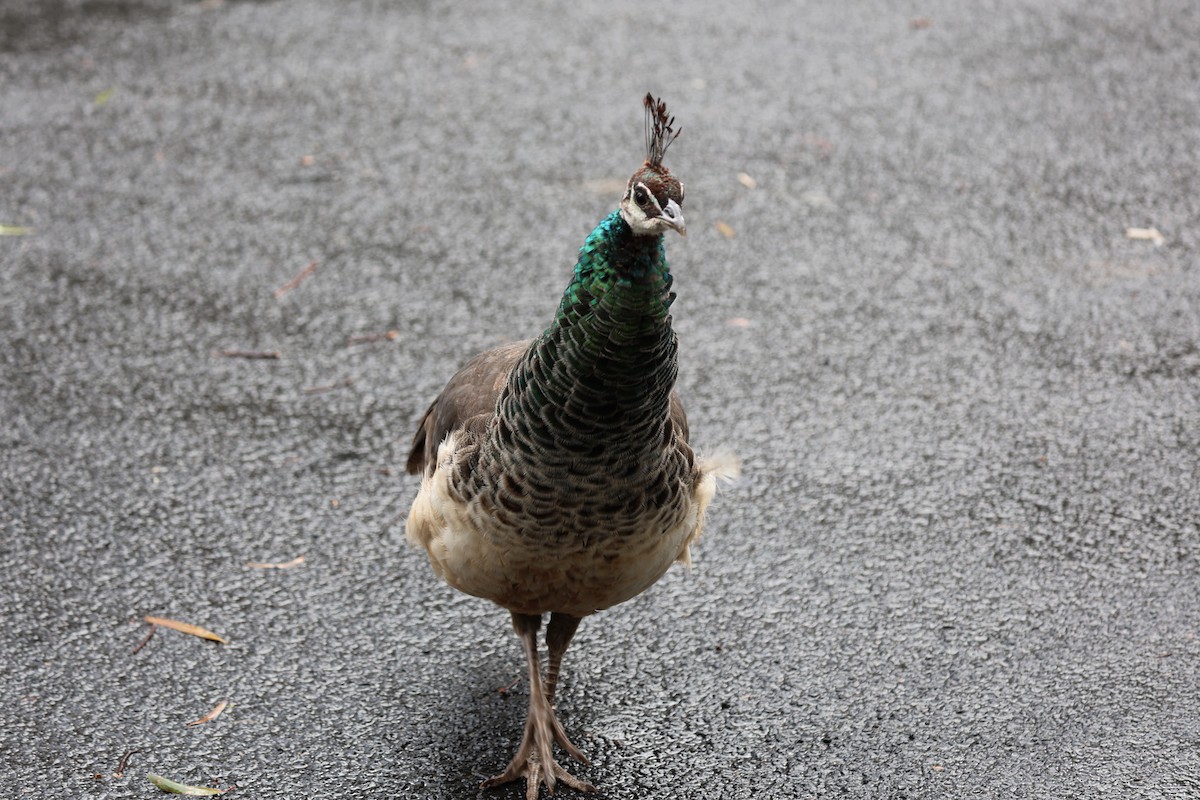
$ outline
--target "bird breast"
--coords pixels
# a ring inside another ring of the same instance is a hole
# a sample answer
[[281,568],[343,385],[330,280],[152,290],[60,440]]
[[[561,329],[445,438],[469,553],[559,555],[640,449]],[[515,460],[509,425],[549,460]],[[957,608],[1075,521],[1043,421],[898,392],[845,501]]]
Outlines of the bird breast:
[[486,480],[486,470],[473,470],[473,476],[485,479],[458,483],[456,461],[474,448],[460,445],[460,436],[452,433],[438,450],[438,468],[424,480],[409,519],[408,537],[427,551],[435,571],[456,589],[491,600],[515,612],[533,614],[554,611],[583,616],[627,600],[649,587],[677,560],[686,560],[688,543],[698,534],[706,488],[683,459],[664,459],[662,468],[641,476],[641,483],[597,471],[548,473],[537,469],[507,469]]

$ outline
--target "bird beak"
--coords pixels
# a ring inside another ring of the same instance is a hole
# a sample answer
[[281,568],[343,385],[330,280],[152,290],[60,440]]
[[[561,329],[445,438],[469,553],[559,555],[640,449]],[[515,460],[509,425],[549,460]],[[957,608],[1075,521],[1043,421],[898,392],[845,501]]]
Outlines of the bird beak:
[[664,214],[659,218],[671,228],[675,230],[682,236],[686,236],[686,225],[681,207],[672,199],[667,201],[666,205],[662,209]]

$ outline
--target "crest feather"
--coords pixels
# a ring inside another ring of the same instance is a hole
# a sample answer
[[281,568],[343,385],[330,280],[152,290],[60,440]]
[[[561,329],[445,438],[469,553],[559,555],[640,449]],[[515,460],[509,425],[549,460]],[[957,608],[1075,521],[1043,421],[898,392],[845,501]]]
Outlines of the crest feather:
[[643,101],[646,112],[646,136],[647,148],[646,163],[651,166],[661,167],[665,152],[682,130],[674,128],[674,117],[668,115],[665,102],[655,98],[648,92]]

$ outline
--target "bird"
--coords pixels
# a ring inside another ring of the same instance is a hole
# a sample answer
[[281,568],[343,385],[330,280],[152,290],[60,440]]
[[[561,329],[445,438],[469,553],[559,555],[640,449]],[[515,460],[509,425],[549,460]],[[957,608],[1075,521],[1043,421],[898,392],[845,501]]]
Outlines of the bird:
[[[487,789],[524,779],[527,799],[536,800],[542,784],[552,793],[559,782],[583,793],[596,792],[594,785],[568,772],[554,757],[555,744],[582,765],[589,762],[560,724],[554,703],[563,657],[582,619],[641,594],[677,562],[687,565],[718,479],[732,479],[739,472],[736,458],[728,453],[704,458],[690,447],[688,421],[677,392],[678,344],[669,309],[675,299],[663,241],[668,232],[686,236],[683,184],[663,165],[664,154],[680,133],[663,100],[644,96],[646,158],[628,180],[618,208],[604,217],[585,240],[551,323],[538,337],[489,349],[471,359],[453,376],[426,411],[413,438],[406,469],[422,479],[406,521],[406,540],[425,551],[435,574],[454,589],[489,600],[508,611],[524,652],[529,677],[528,713],[521,742],[506,769],[480,784]],[[546,614],[547,666],[543,679],[537,637]]]

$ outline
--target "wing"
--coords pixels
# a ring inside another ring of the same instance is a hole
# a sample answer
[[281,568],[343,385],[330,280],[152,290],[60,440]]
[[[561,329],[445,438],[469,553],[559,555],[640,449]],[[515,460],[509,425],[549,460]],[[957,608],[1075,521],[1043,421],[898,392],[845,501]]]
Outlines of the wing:
[[455,374],[427,410],[414,436],[406,467],[408,474],[419,474],[436,466],[437,449],[448,433],[462,426],[470,419],[479,415],[494,413],[497,400],[511,370],[529,346],[530,341],[521,341],[495,348],[476,355]]
[[669,415],[672,425],[679,433],[682,441],[686,443],[689,437],[689,429],[685,411],[677,391],[673,389],[671,393]]

